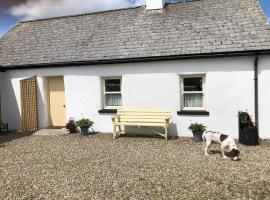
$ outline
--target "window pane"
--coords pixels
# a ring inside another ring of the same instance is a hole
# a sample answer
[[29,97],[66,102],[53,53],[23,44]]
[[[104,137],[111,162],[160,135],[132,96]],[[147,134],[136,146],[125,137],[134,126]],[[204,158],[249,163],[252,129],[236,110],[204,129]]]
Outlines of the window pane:
[[194,78],[184,78],[184,91],[202,91],[202,79],[201,77],[198,77]]
[[105,91],[108,92],[119,92],[121,91],[120,80],[121,79],[113,79],[109,80],[105,80]]
[[203,107],[203,94],[184,94],[184,107]]
[[106,94],[106,106],[120,106],[122,105],[121,94]]

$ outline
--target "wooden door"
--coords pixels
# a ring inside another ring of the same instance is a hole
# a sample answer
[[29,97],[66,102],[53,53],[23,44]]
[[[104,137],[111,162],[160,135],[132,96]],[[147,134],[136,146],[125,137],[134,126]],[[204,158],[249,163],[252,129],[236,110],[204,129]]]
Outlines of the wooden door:
[[49,103],[49,109],[50,123],[52,127],[61,127],[65,126],[66,122],[66,118],[65,101],[65,94],[64,81],[62,76],[58,76],[56,77],[48,77],[48,89],[49,95],[48,93]]
[[35,131],[38,130],[38,106],[37,87],[37,80],[35,75],[34,77],[28,78],[20,81],[21,101],[21,106],[22,126],[22,132],[25,133],[30,133]]

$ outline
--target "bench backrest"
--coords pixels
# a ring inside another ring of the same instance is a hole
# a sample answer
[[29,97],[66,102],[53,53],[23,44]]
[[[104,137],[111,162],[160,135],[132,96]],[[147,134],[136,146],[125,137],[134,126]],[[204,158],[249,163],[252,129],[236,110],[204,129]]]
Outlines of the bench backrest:
[[167,110],[148,109],[119,109],[117,110],[117,114],[119,121],[119,122],[134,123],[166,123],[166,119],[169,119],[170,117],[170,112]]

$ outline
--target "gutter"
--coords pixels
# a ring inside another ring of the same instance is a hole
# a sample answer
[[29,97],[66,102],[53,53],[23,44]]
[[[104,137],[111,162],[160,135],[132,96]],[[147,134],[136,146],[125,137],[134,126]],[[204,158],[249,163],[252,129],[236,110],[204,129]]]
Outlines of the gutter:
[[258,90],[258,68],[259,56],[257,55],[255,56],[254,65],[254,99],[255,97],[254,102],[254,104],[255,108],[254,106],[255,116],[255,124],[259,130],[259,122],[258,124],[259,118],[259,103],[258,99],[259,101]]
[[4,66],[5,70],[9,70],[16,69],[16,70],[21,69],[41,68],[48,67],[67,67],[97,65],[111,64],[132,63],[148,62],[161,61],[176,60],[197,59],[209,58],[228,57],[248,56],[261,55],[270,55],[270,49],[266,50],[261,50],[243,51],[225,52],[213,53],[191,54],[175,55],[163,56],[141,57],[133,58],[111,59],[98,60],[74,61],[66,62],[44,63],[30,64],[14,65],[10,65]]
[[4,69],[6,68],[0,65],[0,72],[5,72],[6,70]]

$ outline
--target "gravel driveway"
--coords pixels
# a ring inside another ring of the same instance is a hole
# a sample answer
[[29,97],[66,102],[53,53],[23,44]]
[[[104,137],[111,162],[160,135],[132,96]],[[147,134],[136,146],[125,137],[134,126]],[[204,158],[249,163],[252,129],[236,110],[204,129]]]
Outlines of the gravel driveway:
[[82,136],[78,134],[72,135],[43,136],[37,135],[23,137],[19,134],[0,135],[0,199],[229,199],[269,199],[270,195],[270,141],[263,141],[259,147],[240,146],[243,160],[236,162],[221,158],[218,145],[212,146],[213,154],[208,157],[203,155],[202,144],[196,144],[189,137],[166,141],[160,138],[122,137],[113,141],[111,134],[101,134],[86,136]]

